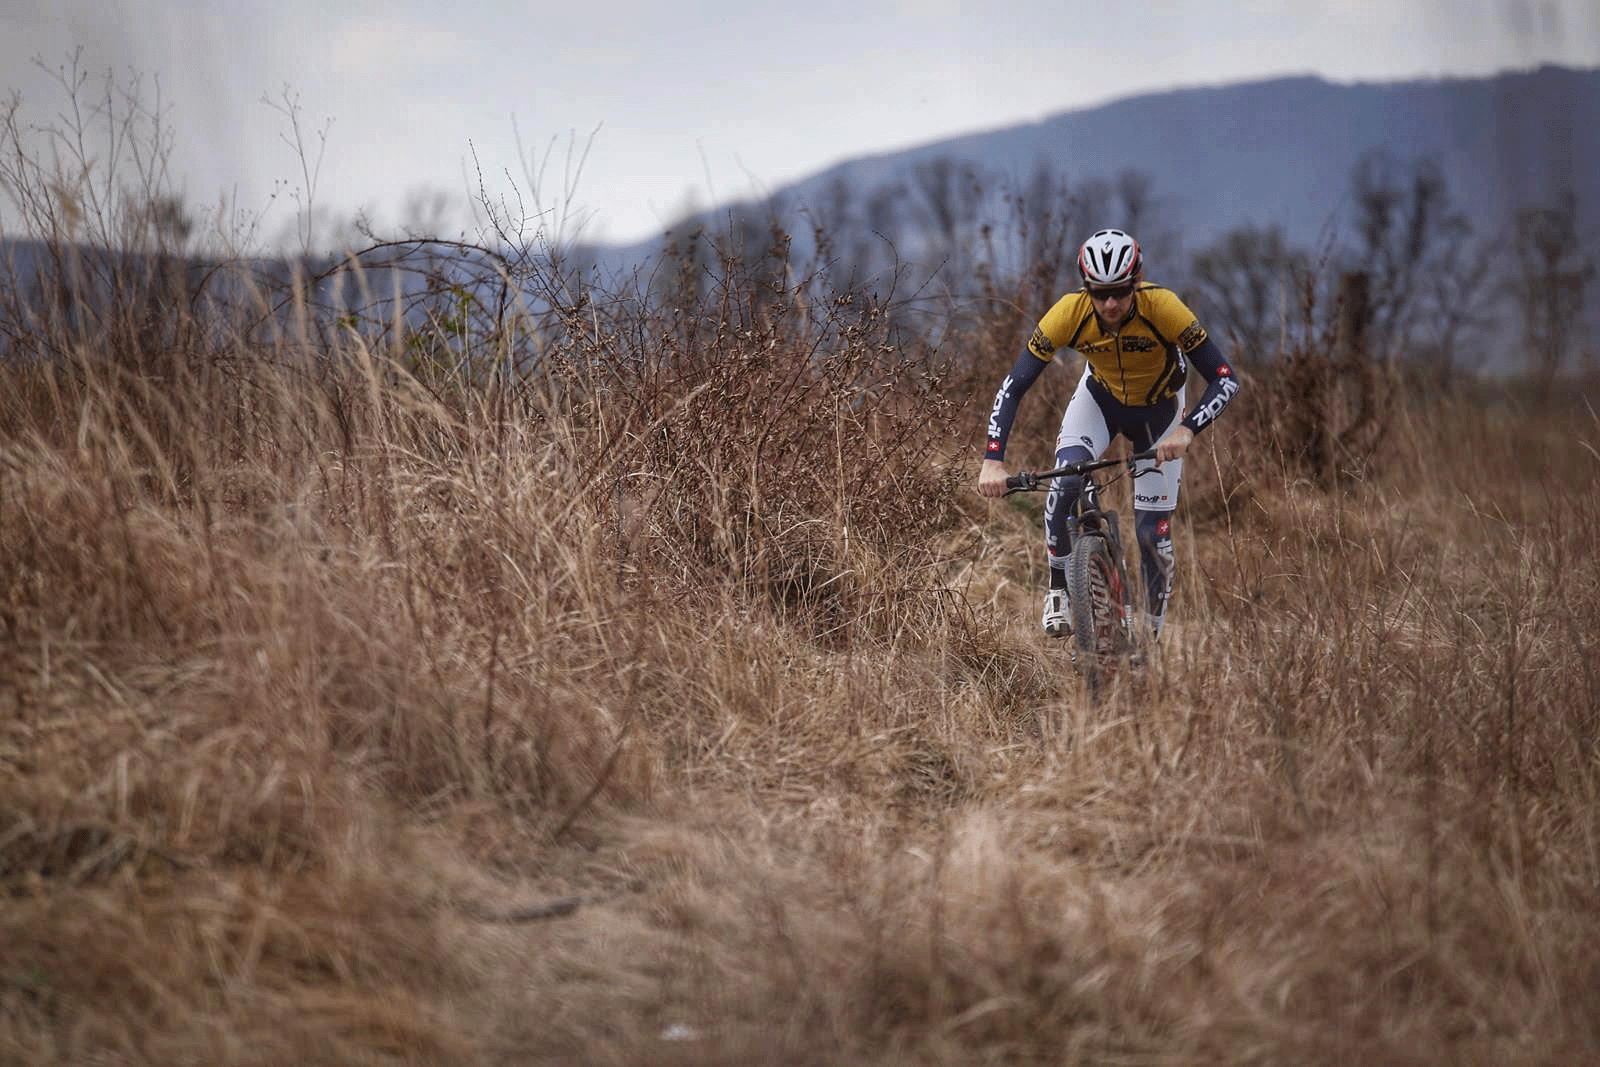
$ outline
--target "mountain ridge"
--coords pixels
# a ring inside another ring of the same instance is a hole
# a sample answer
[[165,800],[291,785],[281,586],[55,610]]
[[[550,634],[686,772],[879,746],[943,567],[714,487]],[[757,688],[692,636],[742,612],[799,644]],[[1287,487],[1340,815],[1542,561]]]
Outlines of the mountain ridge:
[[[1319,248],[1342,229],[1352,169],[1367,152],[1387,152],[1403,172],[1425,160],[1437,164],[1457,207],[1471,216],[1480,235],[1502,230],[1522,207],[1547,201],[1566,187],[1580,194],[1580,222],[1593,226],[1600,208],[1579,176],[1600,174],[1600,139],[1580,134],[1600,126],[1600,69],[1547,65],[1477,77],[1458,76],[1376,82],[1334,82],[1313,73],[1145,93],[1018,123],[841,161],[774,189],[766,200],[733,201],[684,220],[666,232],[715,222],[730,212],[764,203],[801,207],[820,203],[839,181],[861,194],[903,180],[918,163],[943,157],[980,164],[992,171],[1019,177],[1043,161],[1073,181],[1105,180],[1125,170],[1145,171],[1188,252],[1242,225],[1279,226],[1292,244]],[[629,246],[636,257],[662,245],[658,238]]]

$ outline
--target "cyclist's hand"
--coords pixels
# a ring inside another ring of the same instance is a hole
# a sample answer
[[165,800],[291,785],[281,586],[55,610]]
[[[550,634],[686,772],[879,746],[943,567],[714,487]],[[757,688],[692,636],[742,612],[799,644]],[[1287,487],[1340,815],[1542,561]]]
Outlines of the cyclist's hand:
[[978,483],[978,491],[982,496],[992,498],[1004,496],[1006,490],[1006,479],[1011,475],[1005,464],[998,460],[985,459],[981,465]]
[[1157,467],[1164,461],[1181,459],[1195,435],[1187,426],[1178,425],[1155,446]]

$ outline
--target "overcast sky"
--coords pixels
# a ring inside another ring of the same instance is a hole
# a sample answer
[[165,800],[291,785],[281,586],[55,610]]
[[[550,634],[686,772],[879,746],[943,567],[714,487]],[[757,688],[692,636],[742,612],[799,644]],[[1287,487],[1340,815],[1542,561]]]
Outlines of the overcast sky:
[[1600,4],[1593,0],[1241,0],[1127,5],[1050,0],[812,0],[802,3],[593,0],[0,0],[0,67],[30,121],[51,120],[66,97],[34,60],[58,70],[78,48],[95,85],[109,72],[140,75],[150,96],[157,85],[174,135],[173,182],[192,204],[229,204],[222,218],[255,217],[266,237],[290,228],[307,186],[283,107],[296,101],[305,140],[322,158],[313,198],[337,217],[364,212],[380,226],[401,224],[418,191],[438,191],[466,203],[482,182],[496,199],[513,192],[576,208],[587,238],[621,242],[651,236],[694,208],[768,192],[841,160],[1026,121],[1146,91],[1313,72],[1340,81],[1483,73],[1548,63],[1600,66]]

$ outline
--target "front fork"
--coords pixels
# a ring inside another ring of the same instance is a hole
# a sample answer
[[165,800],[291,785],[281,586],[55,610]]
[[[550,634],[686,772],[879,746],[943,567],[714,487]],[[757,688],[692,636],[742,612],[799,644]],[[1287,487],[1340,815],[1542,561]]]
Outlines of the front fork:
[[1125,646],[1131,647],[1134,639],[1134,617],[1132,601],[1132,587],[1127,576],[1127,564],[1120,535],[1119,516],[1113,513],[1105,516],[1108,542],[1119,587],[1117,591],[1122,607],[1119,623],[1122,640]]

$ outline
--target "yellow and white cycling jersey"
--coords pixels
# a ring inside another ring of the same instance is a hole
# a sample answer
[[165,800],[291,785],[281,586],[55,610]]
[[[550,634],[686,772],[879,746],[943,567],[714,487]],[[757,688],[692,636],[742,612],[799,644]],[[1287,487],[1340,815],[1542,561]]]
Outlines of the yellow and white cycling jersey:
[[1185,382],[1188,370],[1186,356],[1206,340],[1207,334],[1191,310],[1170,290],[1145,281],[1138,286],[1131,315],[1116,331],[1106,332],[1100,325],[1087,293],[1081,290],[1066,294],[1043,316],[1028,343],[1028,352],[1048,363],[1059,349],[1071,349],[1085,357],[1091,376],[1122,405],[1147,406],[1174,396]]

